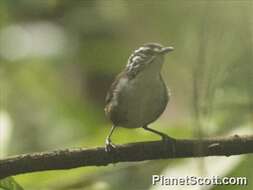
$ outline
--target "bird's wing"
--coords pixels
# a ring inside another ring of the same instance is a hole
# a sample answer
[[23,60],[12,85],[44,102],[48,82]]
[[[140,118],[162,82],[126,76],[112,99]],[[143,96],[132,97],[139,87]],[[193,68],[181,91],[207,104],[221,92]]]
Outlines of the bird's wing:
[[111,85],[108,92],[107,93],[105,100],[106,104],[110,103],[110,102],[113,97],[114,92],[116,88],[116,87],[118,84],[120,80],[119,79],[126,76],[124,76],[125,74],[125,72],[120,72],[122,73],[119,73],[116,77],[114,81]]

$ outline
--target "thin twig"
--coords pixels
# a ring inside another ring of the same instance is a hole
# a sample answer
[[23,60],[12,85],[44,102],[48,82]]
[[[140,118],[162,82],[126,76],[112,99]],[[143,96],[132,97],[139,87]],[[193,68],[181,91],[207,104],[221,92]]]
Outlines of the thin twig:
[[253,135],[249,136],[241,136],[235,135],[235,136],[223,138],[218,138],[195,140],[182,139],[176,140],[172,143],[168,143],[160,141],[142,142],[120,145],[117,146],[114,151],[109,153],[105,151],[104,147],[100,147],[87,149],[82,148],[78,149],[55,150],[55,151],[19,155],[6,158],[0,160],[0,179],[14,175],[39,171],[66,169],[89,166],[105,166],[111,163],[140,161],[162,159],[181,158],[212,156],[226,156],[253,153]]

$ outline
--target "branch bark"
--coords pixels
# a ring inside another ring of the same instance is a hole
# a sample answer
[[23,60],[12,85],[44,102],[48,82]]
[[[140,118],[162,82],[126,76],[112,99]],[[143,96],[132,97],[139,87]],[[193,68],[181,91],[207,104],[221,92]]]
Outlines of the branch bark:
[[241,136],[235,135],[235,136],[223,138],[214,138],[197,140],[195,139],[191,140],[187,139],[175,139],[173,143],[169,142],[168,143],[160,141],[140,142],[122,145],[118,145],[112,153],[105,152],[104,147],[100,147],[87,149],[82,148],[78,149],[55,150],[55,151],[19,155],[5,158],[0,160],[0,179],[14,175],[39,171],[66,169],[89,166],[105,166],[111,163],[140,161],[161,159],[182,158],[196,157],[213,156],[226,156],[253,153],[253,135],[249,136]]

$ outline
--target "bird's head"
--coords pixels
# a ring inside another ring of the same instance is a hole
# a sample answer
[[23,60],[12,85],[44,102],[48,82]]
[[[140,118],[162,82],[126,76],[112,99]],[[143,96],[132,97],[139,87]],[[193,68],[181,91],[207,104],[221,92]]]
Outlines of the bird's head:
[[129,74],[136,75],[141,72],[147,70],[153,70],[153,72],[160,71],[161,68],[164,61],[164,55],[173,50],[175,49],[172,47],[165,47],[157,43],[147,43],[142,46],[134,51],[129,58],[128,61],[126,68]]
[[172,47],[165,47],[157,43],[148,43],[146,44],[145,44],[137,50],[135,51],[140,51],[145,54],[150,55],[159,56],[164,55],[169,52],[175,49]]

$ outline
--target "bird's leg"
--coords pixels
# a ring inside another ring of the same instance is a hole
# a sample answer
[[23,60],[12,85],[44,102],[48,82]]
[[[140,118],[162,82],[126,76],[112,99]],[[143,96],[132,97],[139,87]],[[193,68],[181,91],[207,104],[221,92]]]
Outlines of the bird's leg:
[[169,140],[174,141],[174,139],[170,137],[166,134],[150,128],[149,129],[147,125],[146,125],[142,127],[144,128],[142,129],[144,129],[151,132],[156,134],[160,136],[161,136],[163,141],[168,141]]
[[113,132],[116,127],[113,125],[108,136],[107,137],[105,143],[105,151],[107,152],[111,152],[116,146],[112,143],[110,138]]
[[149,129],[147,125],[146,125],[142,127],[144,128],[142,129],[144,129],[151,132],[156,134],[162,137],[162,141],[165,142],[166,146],[170,141],[172,148],[172,153],[174,157],[175,154],[175,146],[174,142],[175,144],[175,139],[171,137],[170,137],[166,134],[150,128]]

